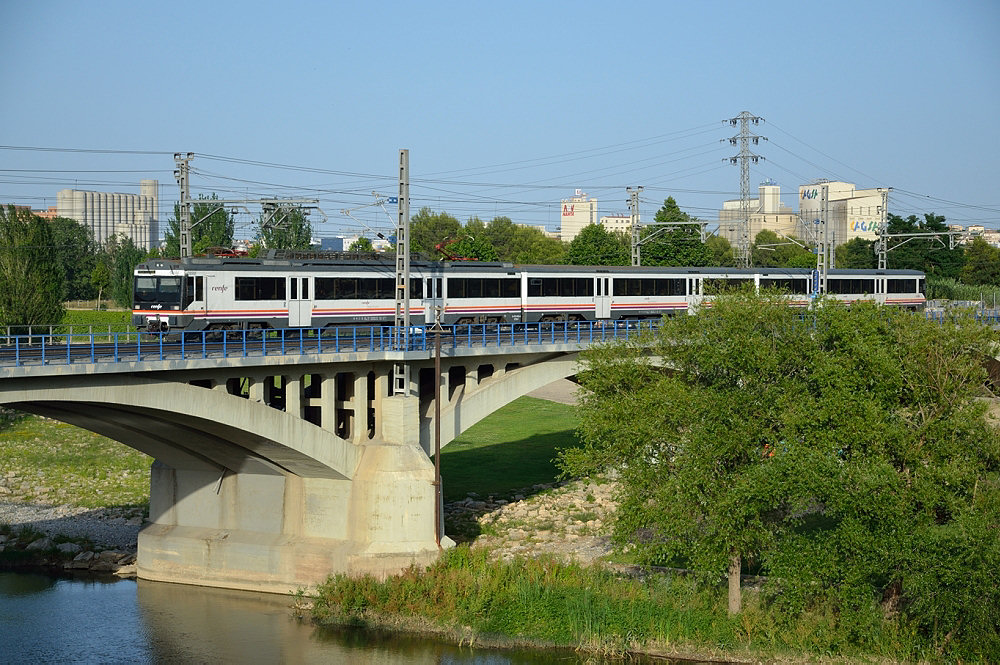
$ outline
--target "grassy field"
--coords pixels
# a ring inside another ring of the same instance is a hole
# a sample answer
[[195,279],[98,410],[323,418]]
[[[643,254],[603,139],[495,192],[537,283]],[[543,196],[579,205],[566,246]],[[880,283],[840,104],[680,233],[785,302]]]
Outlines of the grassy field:
[[5,411],[0,417],[0,479],[11,492],[10,496],[29,502],[60,505],[65,504],[90,508],[121,506],[146,506],[148,502],[150,458],[124,445],[76,427],[47,419]]
[[445,502],[457,500],[474,491],[481,496],[508,496],[516,490],[554,481],[559,472],[552,461],[558,449],[576,445],[575,429],[577,421],[573,406],[529,397],[521,397],[467,430],[441,451],[441,472]]
[[[0,415],[0,478],[17,498],[31,502],[76,505],[91,508],[128,505],[144,505],[148,502],[150,458],[122,444],[70,425],[29,415],[7,412]],[[573,445],[575,421],[572,407],[527,397],[515,401],[470,429],[442,451],[442,474],[447,501],[465,497],[469,491],[500,496],[533,484],[552,482],[557,472],[551,461],[557,448]]]

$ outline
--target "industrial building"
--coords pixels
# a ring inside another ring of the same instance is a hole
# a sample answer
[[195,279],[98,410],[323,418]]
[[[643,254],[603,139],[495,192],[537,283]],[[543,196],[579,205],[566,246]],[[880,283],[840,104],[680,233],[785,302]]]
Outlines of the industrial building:
[[147,179],[139,182],[139,195],[63,189],[57,193],[57,211],[59,216],[75,220],[91,229],[95,242],[102,244],[114,235],[123,234],[133,240],[137,247],[148,250],[157,245],[159,233],[158,218],[158,180]]
[[[750,199],[750,238],[751,242],[761,230],[770,230],[782,236],[790,236],[809,241],[815,240],[818,225],[815,221],[822,219],[821,199],[820,195],[822,186],[827,186],[829,204],[829,240],[835,247],[858,237],[868,240],[875,240],[882,219],[887,189],[878,188],[858,190],[853,183],[819,180],[799,187],[799,211],[793,210],[780,202],[780,187],[772,179],[760,184],[758,199]],[[733,243],[737,241],[741,215],[739,199],[725,201],[719,215],[719,235]]]

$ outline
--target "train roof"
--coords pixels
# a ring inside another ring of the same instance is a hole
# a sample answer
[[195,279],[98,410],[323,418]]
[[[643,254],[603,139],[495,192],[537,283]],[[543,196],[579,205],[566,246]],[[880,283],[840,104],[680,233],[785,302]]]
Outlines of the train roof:
[[[430,261],[417,259],[410,262],[411,270],[422,272],[505,272],[524,271],[534,273],[587,274],[604,273],[624,275],[636,274],[703,275],[725,275],[738,278],[744,276],[748,278],[756,275],[786,277],[809,277],[814,272],[810,269],[796,268],[762,267],[744,268],[721,267],[633,266],[594,266],[519,264],[496,262],[462,261]],[[321,270],[335,268],[368,271],[395,272],[395,255],[381,255],[386,258],[357,257],[349,258],[297,258],[293,259],[218,257],[195,257],[183,259],[150,259],[136,266],[136,272],[146,272],[161,270],[209,270],[282,272],[295,268],[316,268]],[[908,269],[881,270],[871,269],[829,269],[828,276],[897,276],[924,277],[924,272]]]

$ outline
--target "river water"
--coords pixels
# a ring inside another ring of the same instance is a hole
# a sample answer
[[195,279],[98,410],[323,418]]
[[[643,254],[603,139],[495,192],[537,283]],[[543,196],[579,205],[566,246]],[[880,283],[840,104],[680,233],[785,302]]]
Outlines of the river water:
[[0,663],[354,663],[377,665],[471,664],[484,665],[521,665],[601,663],[570,651],[517,651],[462,648],[432,640],[351,630],[320,628],[292,618],[290,597],[133,580],[62,578],[30,573],[0,572]]

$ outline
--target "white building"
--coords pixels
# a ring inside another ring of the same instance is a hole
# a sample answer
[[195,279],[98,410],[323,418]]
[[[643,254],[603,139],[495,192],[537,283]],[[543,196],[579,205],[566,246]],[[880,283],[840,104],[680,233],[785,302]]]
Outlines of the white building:
[[597,198],[589,198],[578,188],[574,197],[562,200],[561,212],[560,239],[565,242],[571,242],[587,225],[598,223],[597,208]]
[[140,195],[63,189],[57,193],[57,211],[59,216],[75,220],[91,229],[95,242],[102,244],[113,235],[122,234],[132,239],[138,248],[151,249],[157,244],[159,232],[157,216],[158,206],[158,180],[140,180]]
[[608,232],[620,232],[631,235],[632,231],[632,219],[631,215],[621,214],[614,214],[600,217],[600,224],[605,227]]

